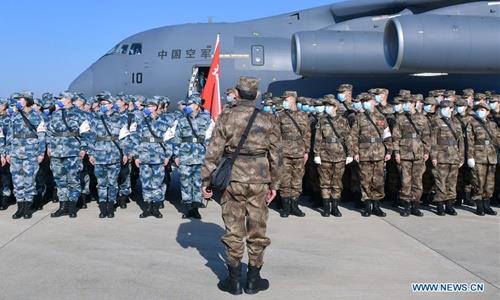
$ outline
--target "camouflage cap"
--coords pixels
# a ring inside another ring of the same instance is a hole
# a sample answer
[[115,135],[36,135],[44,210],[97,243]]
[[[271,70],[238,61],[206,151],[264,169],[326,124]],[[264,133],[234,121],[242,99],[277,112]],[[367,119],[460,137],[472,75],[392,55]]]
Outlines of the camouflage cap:
[[350,84],[342,84],[338,87],[337,91],[340,92],[351,91],[352,93],[353,88],[354,87]]
[[332,100],[337,101],[336,97],[334,97],[336,96],[332,94],[328,94],[323,97],[326,99],[334,99]]
[[72,100],[75,101],[79,100],[85,103],[87,102],[87,100],[83,93],[73,93],[73,97]]
[[43,94],[42,95],[42,99],[44,100],[53,99],[54,97],[52,93],[47,92]]
[[325,105],[331,106],[338,107],[338,103],[335,98],[327,97],[326,97],[322,100],[322,104]]
[[383,88],[372,88],[374,89],[370,89],[368,92],[375,95],[384,94],[388,94],[389,91],[387,89]]
[[474,90],[469,88],[470,89],[465,89],[462,91],[464,96],[474,96]]
[[286,98],[290,97],[297,98],[298,96],[297,92],[295,91],[286,91],[284,92],[282,97],[286,99]]
[[453,108],[454,107],[454,103],[452,101],[446,100],[444,100],[440,102],[439,107],[443,108],[445,107],[449,107]]
[[202,104],[202,100],[199,94],[193,94],[186,99],[186,103],[187,105],[194,104],[200,105]]
[[401,96],[400,102],[415,102],[415,98],[410,95],[403,95],[405,96]]
[[255,94],[258,92],[260,80],[254,77],[253,77],[244,76],[240,77],[239,82],[236,87],[237,90],[244,91],[248,93]]
[[311,105],[314,106],[321,106],[325,105],[323,103],[323,99],[311,99]]
[[496,91],[487,90],[489,91],[485,91],[484,94],[488,95],[486,96],[490,96],[496,93],[494,92]]
[[486,109],[486,110],[490,111],[490,107],[487,104],[481,103],[474,105],[474,108],[472,109],[476,110],[482,108]]
[[10,103],[11,102],[7,99],[2,97],[0,97],[0,105],[8,106]]
[[130,102],[130,97],[124,93],[123,92],[119,92],[121,93],[116,94],[115,99],[118,100],[122,100],[123,102],[128,103]]
[[307,98],[305,97],[298,97],[297,99],[297,103],[302,103],[302,105]]
[[459,98],[455,103],[456,106],[467,106],[467,100],[463,98]]
[[429,91],[429,96],[437,97],[438,96],[443,96],[445,94],[446,90],[431,90],[433,91]]
[[479,101],[481,100],[485,100],[487,97],[487,95],[482,93],[476,93],[474,98]]
[[227,90],[226,88],[225,94],[227,95],[232,94],[230,93],[236,94],[238,93],[236,89],[237,88],[228,88]]
[[496,102],[500,102],[500,95],[495,94],[493,95],[487,100],[491,103]]
[[22,99],[20,98],[29,99],[33,99],[34,97],[34,96],[33,92],[29,91],[23,91],[21,92],[15,93],[14,97],[12,98],[17,99]]
[[424,100],[424,104],[427,105],[436,105],[436,101],[434,97],[426,97]]
[[160,104],[160,99],[156,96],[152,97],[148,97],[143,101],[143,105],[147,106],[152,105],[159,106]]
[[456,91],[454,90],[447,90],[446,92],[445,90],[444,96],[447,97],[454,97],[456,95]]
[[424,99],[423,95],[421,94],[415,94],[411,95],[414,99],[416,101],[423,101]]
[[359,100],[360,101],[366,101],[373,100],[374,98],[372,94],[368,93],[362,93],[357,96],[357,97]]
[[106,91],[99,92],[96,96],[99,102],[102,101],[106,101],[113,102],[113,98],[110,92]]
[[411,95],[411,91],[410,90],[400,89],[398,95],[401,96],[406,96]]
[[275,103],[273,99],[272,98],[268,98],[264,100],[264,105],[267,106],[273,106]]
[[34,100],[34,104],[40,106],[40,107],[44,107],[44,103],[42,99],[40,98],[35,98]]
[[95,96],[91,96],[93,97],[88,98],[86,102],[86,104],[91,105],[95,104],[96,102],[97,104],[97,97]]
[[392,104],[395,105],[401,104],[402,100],[402,97],[401,96],[397,96],[393,98]]
[[70,99],[72,100],[74,96],[74,94],[68,91],[64,91],[66,92],[61,92],[54,98],[59,99],[64,99],[62,98]]

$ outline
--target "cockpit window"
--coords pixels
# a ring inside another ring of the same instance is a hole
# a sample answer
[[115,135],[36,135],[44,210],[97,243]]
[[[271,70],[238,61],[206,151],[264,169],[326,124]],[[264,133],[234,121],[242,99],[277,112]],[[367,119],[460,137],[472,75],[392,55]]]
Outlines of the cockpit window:
[[142,53],[142,44],[140,43],[133,43],[131,46],[129,51],[129,55],[141,55]]
[[110,55],[115,54],[118,49],[120,45],[118,44],[115,46],[106,53],[105,56],[108,55]]
[[123,54],[127,54],[128,46],[129,48],[128,44],[125,44],[121,46],[121,48],[120,53]]

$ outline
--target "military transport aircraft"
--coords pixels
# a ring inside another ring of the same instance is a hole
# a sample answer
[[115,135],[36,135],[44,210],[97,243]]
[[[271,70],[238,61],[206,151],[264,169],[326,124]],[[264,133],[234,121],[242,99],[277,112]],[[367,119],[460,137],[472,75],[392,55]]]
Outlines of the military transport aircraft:
[[334,92],[339,83],[352,83],[357,93],[372,87],[386,87],[394,91],[400,88],[408,88],[418,93],[437,88],[461,90],[469,87],[479,90],[500,90],[500,1],[422,0],[352,0],[255,20],[232,23],[210,23],[169,26],[149,30],[124,39],[94,63],[70,84],[69,90],[91,95],[103,90],[133,94],[169,96],[172,101],[183,99],[188,95],[202,90],[210,65],[216,36],[220,33],[221,47],[221,90],[234,86],[240,75],[254,76],[261,79],[261,90],[278,94],[289,89],[297,90],[300,95],[317,97]]

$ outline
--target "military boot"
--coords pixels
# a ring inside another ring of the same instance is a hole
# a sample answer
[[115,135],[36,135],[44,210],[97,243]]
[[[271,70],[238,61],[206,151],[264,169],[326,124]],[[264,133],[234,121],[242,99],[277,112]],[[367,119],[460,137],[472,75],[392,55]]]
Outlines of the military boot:
[[470,206],[474,206],[474,201],[472,201],[471,192],[465,192],[464,195],[464,199],[463,204],[466,205]]
[[281,201],[282,205],[282,209],[280,211],[280,217],[284,218],[288,218],[290,214],[291,204],[291,199],[289,198],[282,198]]
[[305,215],[306,214],[302,211],[301,210],[298,205],[298,199],[296,198],[292,198],[290,204],[290,213],[298,217],[304,217]]
[[23,202],[17,202],[17,210],[12,216],[13,219],[20,219],[24,214],[25,203]]
[[372,212],[371,200],[365,200],[364,203],[364,210],[362,212],[362,216],[365,217],[370,217]]
[[235,267],[232,267],[228,265],[228,270],[229,274],[227,278],[219,282],[217,286],[222,291],[227,292],[233,295],[241,295],[242,293],[242,288],[240,283],[241,273],[241,264],[237,264],[239,265]]
[[25,202],[24,205],[25,205],[24,210],[23,218],[25,219],[29,219],[31,218],[33,213],[32,208],[32,206],[33,202]]
[[495,211],[491,208],[490,200],[489,198],[487,199],[482,200],[484,208],[484,210],[485,214],[492,215],[497,215],[497,212]]
[[261,291],[266,291],[269,287],[269,281],[266,279],[262,279],[260,275],[261,266],[260,268],[259,268],[248,265],[247,280],[246,286],[245,286],[244,290],[246,294],[255,294]]
[[331,203],[330,199],[323,199],[323,210],[321,214],[324,217],[330,217],[330,213],[332,208],[332,201]]
[[80,198],[79,199],[81,202],[81,206],[80,204],[81,209],[87,209],[87,203],[88,195],[86,194],[81,194]]
[[117,202],[120,208],[122,209],[126,209],[127,207],[127,203],[128,197],[126,196],[119,196],[117,200]]
[[455,206],[458,207],[460,207],[462,204],[463,200],[465,196],[465,193],[457,193],[457,197],[455,202]]
[[52,213],[51,212],[51,217],[54,218],[60,217],[66,215],[68,212],[68,206],[67,201],[60,201],[59,204],[59,208],[56,212]]
[[8,207],[9,206],[8,201],[8,197],[1,195],[0,196],[0,210],[6,210]]
[[115,210],[115,202],[108,202],[106,203],[107,209],[107,217],[110,218],[114,218],[115,214],[114,216]]
[[414,201],[412,202],[411,203],[411,214],[418,217],[423,217],[423,213],[420,211],[419,206],[420,208],[420,203],[418,201]]
[[404,217],[408,217],[410,214],[410,201],[405,200],[401,201],[403,202],[403,208],[400,213],[401,216]]
[[336,217],[342,217],[342,214],[339,209],[338,206],[340,200],[338,199],[333,199],[332,202],[331,214]]
[[484,209],[483,200],[480,199],[475,201],[476,205],[476,214],[480,216],[484,216],[485,214]]
[[373,214],[380,217],[385,217],[386,215],[386,213],[381,210],[380,207],[380,201],[376,200],[372,200],[373,204]]
[[75,201],[67,201],[68,203],[68,216],[71,218],[76,218],[77,216],[77,210],[76,206],[77,202]]
[[422,200],[422,205],[425,206],[429,206],[431,201],[430,200],[430,193],[424,193],[421,198]]
[[161,201],[159,204],[159,208],[162,209],[166,208],[164,206],[164,201]]
[[202,218],[200,213],[199,212],[199,208],[196,207],[192,209],[192,218],[200,220]]
[[457,213],[454,208],[453,205],[453,200],[450,200],[446,202],[445,206],[445,210],[446,214],[453,215],[453,216],[457,215]]
[[151,214],[156,218],[163,218],[163,216],[159,210],[160,204],[159,202],[154,202],[152,203],[152,207]]
[[139,217],[142,218],[146,218],[152,215],[151,213],[152,209],[152,202],[148,202],[147,204],[146,202],[146,206],[142,213],[141,213]]
[[106,218],[107,216],[107,203],[105,202],[99,202],[98,204],[100,212],[99,217],[99,218],[103,219],[101,218]]
[[441,201],[436,204],[437,210],[437,215],[441,216],[445,216],[445,207],[444,202]]

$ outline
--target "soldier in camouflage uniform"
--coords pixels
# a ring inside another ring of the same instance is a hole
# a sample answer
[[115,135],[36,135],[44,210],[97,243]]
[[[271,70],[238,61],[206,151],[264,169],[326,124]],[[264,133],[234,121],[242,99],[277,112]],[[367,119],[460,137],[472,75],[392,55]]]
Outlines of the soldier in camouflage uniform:
[[88,150],[89,159],[90,163],[94,166],[97,179],[97,186],[99,198],[99,207],[100,211],[99,218],[114,218],[116,200],[118,192],[117,182],[119,173],[121,168],[121,164],[126,164],[131,150],[132,143],[130,140],[130,134],[127,130],[126,120],[113,109],[113,102],[114,100],[109,92],[101,92],[98,96],[100,110],[91,121],[90,127],[91,133],[91,139]]
[[60,207],[57,211],[51,214],[51,217],[60,217],[67,214],[71,218],[77,218],[76,205],[80,195],[80,173],[82,169],[82,161],[88,148],[88,144],[90,135],[90,125],[85,115],[73,105],[72,101],[74,97],[71,93],[65,92],[59,95],[56,105],[56,111],[53,112],[47,125],[47,151],[48,155],[51,159],[51,169],[54,175]]
[[[422,178],[423,184],[422,205],[429,206],[433,201],[435,194],[435,174],[436,170],[432,163],[431,159],[426,160],[426,168]],[[423,114],[426,119],[426,123],[428,128],[431,133],[435,127],[436,109],[437,109],[435,97],[427,97],[424,99]]]
[[481,216],[485,214],[492,215],[498,214],[490,207],[490,201],[494,191],[496,166],[498,161],[497,155],[500,139],[500,133],[496,124],[488,119],[488,114],[490,110],[490,106],[483,104],[479,104],[474,107],[475,112],[475,116],[471,118],[469,125],[470,129],[467,136],[468,140],[468,158],[467,163],[469,167],[473,169],[473,194],[472,198],[476,204],[476,213]]
[[7,130],[5,153],[6,160],[11,166],[12,177],[14,188],[14,194],[16,198],[18,207],[17,212],[12,216],[15,220],[23,217],[26,219],[32,217],[31,205],[36,194],[35,183],[35,178],[38,170],[39,164],[43,161],[45,152],[45,125],[41,116],[33,111],[31,107],[34,104],[32,92],[23,92],[16,95],[17,102],[16,105],[17,110],[12,117],[10,124]]
[[[282,167],[281,144],[281,136],[279,123],[272,115],[265,113],[258,113],[246,141],[233,165],[230,184],[223,194],[221,199],[222,215],[226,228],[226,234],[221,238],[227,250],[227,257],[229,276],[218,284],[219,288],[232,294],[241,294],[242,290],[240,285],[241,271],[241,262],[245,248],[245,238],[248,251],[249,260],[245,293],[252,294],[268,289],[269,285],[268,281],[260,277],[260,271],[264,263],[264,251],[271,241],[266,235],[269,203],[273,200],[279,187],[280,177]],[[258,79],[249,77],[242,77],[237,87],[239,94],[237,105],[228,112],[220,115],[206,156],[202,171],[203,196],[209,199],[213,194],[209,191],[210,177],[223,157],[234,152],[256,106],[255,100],[258,93]]]
[[[305,173],[303,179],[303,191],[309,195],[309,198],[312,203],[313,207],[321,207],[322,205],[321,191],[318,170],[316,165],[314,162],[314,150],[316,126],[318,122],[319,116],[315,111],[315,107],[319,105],[319,104],[323,105],[322,101],[320,102],[313,99],[307,98],[302,98],[302,111],[308,115],[310,127],[311,135],[310,145],[311,145],[309,152],[308,159],[305,166]],[[284,201],[281,199],[282,203]]]
[[342,84],[337,88],[337,92],[336,99],[339,103],[338,110],[338,114],[348,118],[348,119],[351,125],[354,120],[355,112],[353,108],[352,107],[352,100],[353,86],[350,84]]
[[12,179],[10,171],[10,165],[6,162],[5,158],[6,136],[10,122],[10,117],[7,112],[8,107],[10,102],[8,99],[0,98],[0,145],[1,165],[0,172],[0,210],[5,210],[8,208],[10,199],[12,196]]
[[[283,111],[277,112],[277,118],[280,124],[281,137],[283,148],[283,173],[281,178],[280,193],[282,200],[282,208],[280,215],[285,218],[292,214],[301,217],[305,216],[298,206],[298,200],[302,191],[302,181],[305,171],[305,165],[308,160],[311,140],[309,120],[307,114],[298,111],[296,105],[297,93],[294,91],[286,91],[283,96]],[[323,111],[324,113],[324,106],[322,106]]]
[[203,198],[201,194],[201,169],[206,151],[206,147],[211,136],[214,124],[209,113],[202,110],[200,95],[194,94],[187,99],[183,117],[179,117],[174,139],[172,141],[174,145],[174,153],[176,165],[179,167],[181,186],[182,202],[185,206],[186,210],[182,217],[200,219],[201,215],[197,209],[203,207]]
[[[457,181],[457,195],[456,206],[461,206],[462,202],[468,205],[473,205],[471,196],[472,180],[472,171],[470,167],[465,163],[459,170]],[[462,131],[464,139],[464,149],[465,147],[464,155],[465,153],[464,161],[467,161],[467,157],[469,150],[468,139],[466,135],[468,126],[470,122],[473,117],[468,109],[467,99],[460,98],[456,101],[455,112],[455,117],[461,126]]]
[[318,169],[321,189],[321,194],[323,201],[323,210],[322,215],[329,218],[330,214],[340,218],[342,215],[338,208],[342,190],[343,189],[342,180],[346,164],[350,164],[353,160],[352,149],[353,147],[350,132],[350,127],[346,118],[337,114],[338,102],[333,98],[327,98],[322,102],[325,106],[325,113],[320,118],[316,126],[314,146],[314,162],[318,165]]
[[[500,95],[494,94],[489,101],[490,111],[489,117],[497,126],[497,130],[500,130],[500,105],[499,103],[500,99]],[[495,178],[495,189],[494,194],[491,200],[491,205],[499,206],[500,202],[500,160],[499,158],[500,154],[500,150],[497,153],[497,164]]]
[[[166,192],[166,186],[164,183],[164,169],[172,155],[172,145],[168,143],[167,133],[174,120],[160,116],[160,102],[164,97],[156,96],[145,100],[143,114],[138,123],[136,134],[132,134],[135,145],[132,152],[135,159],[135,164],[140,170],[140,178],[142,185],[143,200],[147,203],[140,216],[141,219],[150,216],[158,218],[164,217],[159,211],[161,204],[164,200],[164,196]],[[170,140],[173,136],[173,132],[170,132]]]
[[419,204],[422,193],[422,177],[425,170],[425,162],[429,157],[431,145],[430,142],[430,131],[424,116],[416,113],[415,104],[415,98],[411,96],[403,96],[401,100],[403,108],[403,113],[398,115],[393,132],[393,146],[396,163],[401,167],[401,200],[404,208],[401,212],[401,216],[406,217],[411,214],[421,217],[423,215],[419,209]]
[[436,190],[435,200],[437,203],[437,214],[444,217],[445,213],[451,215],[457,214],[453,207],[456,197],[456,187],[459,168],[464,164],[465,151],[462,129],[458,121],[452,117],[453,102],[444,100],[440,102],[439,116],[435,117],[435,123],[431,135],[431,155],[432,163],[436,170],[435,174]]
[[384,171],[385,163],[391,159],[392,147],[391,133],[387,122],[384,116],[377,112],[375,99],[371,94],[365,93],[360,96],[365,112],[358,114],[352,128],[353,148],[354,158],[359,164],[362,194],[362,199],[364,206],[363,216],[368,217],[372,214],[383,217],[387,214],[380,209],[379,202],[385,197],[384,188]]

